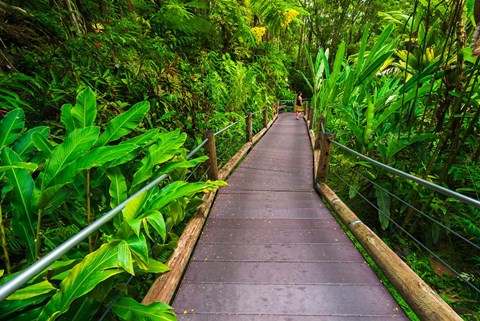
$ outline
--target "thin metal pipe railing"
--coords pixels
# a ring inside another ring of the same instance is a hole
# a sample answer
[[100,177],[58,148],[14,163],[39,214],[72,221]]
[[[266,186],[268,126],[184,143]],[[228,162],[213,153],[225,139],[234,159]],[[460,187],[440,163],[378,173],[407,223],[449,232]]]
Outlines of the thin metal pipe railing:
[[[0,287],[0,302],[4,300],[10,295],[39,273],[55,262],[70,250],[88,237],[88,236],[96,231],[109,221],[125,208],[127,203],[141,194],[151,189],[159,184],[169,176],[167,174],[163,174],[138,191],[101,217],[93,222],[53,250],[31,265]],[[204,146],[208,139],[205,139],[193,150],[186,156],[189,159]],[[230,125],[220,131],[221,132],[229,128],[238,123],[238,122]]]
[[453,198],[462,202],[480,209],[480,201],[454,191],[448,189],[433,183],[427,181],[394,168],[389,166],[370,158],[347,147],[333,140],[330,141],[339,147],[344,150],[364,160],[393,174],[413,181],[421,185],[431,189],[449,197]]
[[7,298],[11,294],[32,278],[49,266],[74,247],[84,240],[91,234],[96,231],[122,210],[123,210],[128,202],[162,182],[169,175],[163,174],[154,180],[121,203],[101,217],[63,243],[55,249],[34,263],[1,287],[0,288],[0,302]]
[[239,122],[240,124],[240,121],[236,121],[238,122],[235,122],[220,130],[214,133],[214,136],[216,136],[232,127],[238,124]]

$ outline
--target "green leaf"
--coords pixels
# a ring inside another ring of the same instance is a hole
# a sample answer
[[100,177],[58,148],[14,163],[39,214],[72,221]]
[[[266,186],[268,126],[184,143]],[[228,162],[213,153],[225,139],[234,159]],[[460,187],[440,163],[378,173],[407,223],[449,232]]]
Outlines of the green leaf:
[[39,209],[44,209],[55,199],[58,194],[58,193],[64,186],[64,184],[58,184],[60,185],[56,185],[48,187],[42,190],[36,189],[35,191],[36,195],[34,199],[35,199],[35,206]]
[[164,218],[162,214],[158,211],[153,210],[155,211],[150,211],[143,216],[143,220],[144,219],[157,231],[164,241],[166,240],[166,226]]
[[384,230],[388,227],[389,223],[389,219],[391,215],[390,212],[391,197],[390,196],[386,191],[381,188],[377,186],[375,186],[375,194],[377,198],[377,204],[379,209],[378,212],[379,220],[381,224],[382,229]]
[[99,319],[94,317],[102,303],[94,299],[89,296],[85,296],[78,299],[74,302],[69,310],[59,318],[59,321],[84,321],[97,320]]
[[81,169],[88,169],[94,167],[99,167],[104,165],[105,163],[117,160],[118,159],[124,157],[125,154],[134,151],[138,146],[131,144],[121,144],[123,145],[107,146],[96,148],[79,157],[77,163],[76,161],[76,166]]
[[146,269],[144,267],[148,267],[148,247],[146,239],[144,235],[142,234],[137,235],[132,235],[127,239],[123,240],[129,245],[131,251],[135,256],[136,262],[142,269]]
[[118,250],[118,254],[117,259],[119,266],[120,266],[125,269],[125,271],[132,275],[135,275],[135,271],[134,271],[132,254],[128,245],[125,241],[123,241],[117,245]]
[[22,169],[30,171],[35,171],[38,167],[38,165],[34,163],[22,162],[16,162],[6,166],[0,166],[0,172],[5,171],[11,169]]
[[208,156],[203,156],[188,161],[172,162],[170,162],[161,166],[160,166],[158,170],[156,170],[156,174],[158,175],[172,172],[173,171],[178,168],[190,168],[195,166],[208,160]]
[[122,173],[119,167],[115,167],[107,170],[107,176],[110,181],[109,191],[110,199],[110,204],[111,208],[113,208],[121,203],[127,199],[127,187],[125,178]]
[[15,109],[6,114],[4,118],[0,122],[0,150],[5,146],[9,145],[16,140],[19,136],[23,128],[25,120],[25,116],[23,110],[19,109]]
[[9,296],[6,300],[21,300],[28,299],[51,292],[52,291],[56,290],[56,288],[48,281],[42,281],[44,282],[37,283],[18,290]]
[[126,297],[122,297],[113,305],[112,310],[120,319],[127,321],[135,320],[156,321],[176,321],[175,315],[170,307],[164,303],[156,302],[149,305],[144,305],[139,303],[131,298]]
[[83,261],[74,267],[69,275],[60,285],[60,289],[45,306],[37,321],[55,320],[62,314],[67,311],[74,300],[81,297],[94,289],[96,285],[113,276],[123,272],[123,269],[119,268],[117,262],[118,253],[117,248],[109,244],[103,244],[99,249],[85,257]]
[[23,312],[26,312],[23,314],[27,314],[31,311],[26,311],[41,303],[52,296],[48,293],[23,300],[15,300],[11,301],[7,300],[2,301],[0,305],[0,320],[17,320],[16,314]]
[[137,148],[137,146],[128,144],[129,145],[103,146],[105,147],[96,148],[87,152],[83,155],[69,163],[49,184],[54,185],[65,184],[74,181],[76,175],[81,171],[95,167],[99,167],[108,162],[113,162],[124,157],[128,153]]
[[[32,263],[35,258],[34,255],[34,238],[36,234],[36,222],[32,205],[32,200],[34,188],[34,183],[33,179],[28,171],[23,169],[9,169],[4,172],[13,187],[13,195],[12,202],[13,208],[12,225],[14,233],[27,245],[27,257]],[[12,150],[5,146],[0,154],[2,162],[5,166],[10,166],[13,164],[21,162],[21,158]]]
[[143,120],[144,116],[148,111],[150,107],[149,101],[145,101],[136,104],[130,108],[127,112],[122,113],[110,121],[106,129],[100,136],[98,140],[95,145],[95,147],[103,146],[112,141],[114,141],[126,135],[136,128],[137,128],[139,123]]
[[189,183],[182,181],[175,181],[163,188],[156,194],[152,198],[152,199],[149,203],[149,209],[159,210],[167,205],[172,202],[181,197],[193,196],[195,194],[201,192],[206,192],[214,190],[221,186],[225,186],[227,184],[223,181],[207,182],[203,182]]
[[86,128],[94,125],[95,119],[97,114],[95,94],[90,87],[78,93],[76,101],[76,105],[71,109],[71,115],[76,129]]
[[48,158],[52,152],[54,148],[50,142],[42,135],[38,133],[33,133],[32,136],[32,142],[37,149],[44,152],[46,157]]
[[32,138],[33,134],[38,134],[45,138],[47,138],[50,132],[49,127],[44,126],[40,126],[31,129],[18,138],[13,147],[13,150],[24,160],[28,160],[32,155],[35,151],[35,147],[33,143],[33,139]]
[[168,266],[162,263],[151,258],[149,258],[148,263],[148,269],[143,271],[145,272],[158,274],[167,272],[171,269]]
[[145,203],[146,193],[147,192],[144,192],[132,199],[128,202],[122,212],[123,214],[124,219],[127,220],[133,219],[137,217],[141,211]]
[[85,153],[93,145],[97,138],[99,133],[99,127],[86,127],[88,128],[77,129],[67,135],[64,142],[56,147],[52,152],[46,165],[45,172],[43,178],[42,187],[48,187],[51,181],[71,162],[77,159],[81,155]]
[[73,106],[70,104],[63,104],[61,108],[61,119],[60,117],[61,122],[65,125],[66,131],[67,134],[71,132],[75,129],[74,120],[73,122],[72,112]]
[[152,142],[156,141],[156,138],[159,133],[158,129],[151,129],[142,134],[126,140],[120,143],[120,145],[125,144],[133,144],[139,146],[141,146],[152,143]]
[[38,307],[31,310],[20,315],[15,315],[15,321],[29,321],[36,320],[39,314],[41,313],[42,307]]
[[135,173],[133,178],[132,187],[137,185],[152,177],[153,166],[166,162],[181,152],[181,148],[186,140],[186,133],[180,133],[179,128],[177,130],[159,135],[157,143],[149,148],[147,155],[142,159],[139,170]]

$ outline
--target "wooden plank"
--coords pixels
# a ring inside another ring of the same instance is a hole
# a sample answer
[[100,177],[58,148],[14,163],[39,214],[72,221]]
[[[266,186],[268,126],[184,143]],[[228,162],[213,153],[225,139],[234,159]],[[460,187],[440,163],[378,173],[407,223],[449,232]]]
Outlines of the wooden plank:
[[292,113],[281,114],[277,123],[253,148],[246,158],[228,179],[229,186],[221,188],[209,215],[208,221],[195,249],[184,279],[174,299],[173,306],[180,319],[196,321],[209,320],[340,320],[344,319],[355,320],[383,320],[392,319],[407,320],[397,303],[371,270],[316,194],[312,186],[313,162],[311,144],[306,140],[307,130],[304,122],[297,121]]

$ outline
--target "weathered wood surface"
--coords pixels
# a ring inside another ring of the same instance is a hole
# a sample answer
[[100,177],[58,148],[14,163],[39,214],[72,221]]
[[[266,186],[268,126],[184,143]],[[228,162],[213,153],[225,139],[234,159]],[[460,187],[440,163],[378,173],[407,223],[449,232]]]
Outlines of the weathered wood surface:
[[280,114],[276,123],[257,144],[242,163],[228,179],[229,186],[220,189],[173,304],[179,320],[257,320],[261,321],[304,320],[407,320],[398,305],[370,268],[323,204],[312,186],[313,162],[306,126],[291,113]]

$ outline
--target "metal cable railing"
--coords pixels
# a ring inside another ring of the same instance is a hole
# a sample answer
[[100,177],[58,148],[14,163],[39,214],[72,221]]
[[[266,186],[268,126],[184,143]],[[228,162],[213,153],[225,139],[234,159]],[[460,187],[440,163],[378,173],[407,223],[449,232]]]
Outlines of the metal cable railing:
[[423,186],[438,192],[442,194],[452,198],[460,201],[466,204],[471,205],[479,209],[480,209],[480,201],[451,190],[417,177],[404,172],[389,166],[370,158],[347,147],[333,140],[331,140],[332,143],[344,150],[372,164],[385,170],[390,173],[413,181]]
[[[65,254],[84,240],[91,234],[98,230],[126,207],[127,203],[134,199],[144,192],[148,191],[159,184],[169,176],[167,174],[163,174],[151,182],[101,217],[90,224],[72,237],[31,265],[0,287],[0,302],[4,300],[10,295],[39,273],[41,272]],[[207,143],[208,139],[205,139],[186,156],[187,159],[191,158],[197,152]],[[219,135],[241,121],[237,121],[215,133],[215,135]],[[207,175],[210,165],[199,180],[201,181]],[[241,119],[245,119],[249,116],[247,115]],[[193,170],[198,170],[198,166]],[[187,179],[191,178],[190,174]],[[131,282],[130,278],[127,282]]]
[[[409,174],[370,158],[341,144],[333,139],[328,139],[329,142],[338,147],[343,151],[361,159],[375,166],[379,171],[384,170],[389,173],[409,180],[429,189],[435,191],[455,200],[474,207],[480,210],[480,201],[425,180]],[[409,238],[455,274],[460,279],[471,288],[480,294],[480,289],[466,278],[438,255],[415,237],[377,206],[373,203],[356,188],[349,183],[336,172],[331,170],[334,175],[351,190],[355,192],[397,228],[407,235]],[[349,168],[350,171],[361,177],[399,202],[417,213],[422,217],[427,219],[441,227],[470,246],[479,251],[480,245],[473,242],[451,228],[442,223],[409,204],[394,194],[352,168]],[[320,135],[326,135],[324,123],[320,122]]]
[[480,250],[480,246],[474,243],[444,224],[435,219],[408,203],[396,195],[389,191],[370,179],[364,176],[364,175],[352,168],[350,170],[369,182],[375,186],[388,194],[397,200],[401,203],[418,213],[423,217],[440,226],[454,235],[466,243],[479,250]]
[[480,289],[466,279],[462,277],[462,276],[459,272],[446,262],[439,256],[410,233],[377,206],[374,204],[357,189],[350,184],[340,176],[340,175],[333,171],[331,171],[334,175],[350,188],[353,190],[369,204],[374,208],[382,215],[386,218],[400,230],[427,252],[433,256],[440,262],[453,272],[455,274],[464,282],[477,292],[480,293]]

